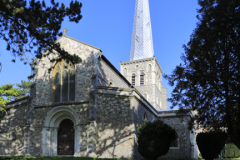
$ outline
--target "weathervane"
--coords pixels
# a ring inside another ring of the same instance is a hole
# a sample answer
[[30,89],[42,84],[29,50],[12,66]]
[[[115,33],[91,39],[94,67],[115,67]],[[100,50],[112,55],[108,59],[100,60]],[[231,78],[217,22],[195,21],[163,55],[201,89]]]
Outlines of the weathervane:
[[67,30],[68,32],[67,28],[64,28],[63,31],[63,35],[67,36],[66,35]]

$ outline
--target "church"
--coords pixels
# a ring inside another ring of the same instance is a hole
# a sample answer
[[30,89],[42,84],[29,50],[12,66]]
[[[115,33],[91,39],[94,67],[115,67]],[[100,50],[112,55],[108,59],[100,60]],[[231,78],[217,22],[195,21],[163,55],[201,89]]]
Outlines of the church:
[[[70,54],[77,54],[83,61],[75,65],[64,60],[55,64],[50,63],[49,58],[43,58],[41,62],[36,65],[36,74],[33,80],[30,96],[11,102],[6,105],[6,114],[4,118],[0,123],[0,156],[17,156],[22,155],[45,156],[63,156],[86,157],[111,158],[142,158],[137,150],[138,146],[136,137],[137,129],[136,125],[149,121],[160,119],[175,129],[178,135],[177,139],[171,143],[169,151],[164,157],[196,159],[198,154],[195,139],[195,134],[188,130],[187,125],[192,114],[180,115],[176,114],[177,110],[167,110],[167,90],[162,84],[162,76],[163,72],[157,60],[154,55],[149,6],[148,0],[136,0],[136,4],[130,58],[129,61],[120,63],[120,71],[117,70],[102,52],[100,49],[75,39],[66,35],[66,29],[63,34],[56,42]],[[48,70],[53,64],[54,69],[48,74]],[[52,54],[50,58],[55,58]]]

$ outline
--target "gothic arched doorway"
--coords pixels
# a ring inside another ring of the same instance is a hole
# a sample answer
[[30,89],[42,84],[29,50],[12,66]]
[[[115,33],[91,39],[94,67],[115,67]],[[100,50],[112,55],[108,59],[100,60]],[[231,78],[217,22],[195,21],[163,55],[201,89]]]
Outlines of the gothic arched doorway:
[[64,119],[60,124],[58,132],[58,137],[57,154],[60,155],[74,155],[74,129],[73,127],[74,125],[72,121],[68,119]]

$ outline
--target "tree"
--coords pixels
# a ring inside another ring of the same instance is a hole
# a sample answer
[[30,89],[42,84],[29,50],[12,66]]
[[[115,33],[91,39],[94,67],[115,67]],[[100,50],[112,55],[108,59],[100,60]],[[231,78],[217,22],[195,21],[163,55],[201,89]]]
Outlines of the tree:
[[0,86],[0,122],[3,117],[5,112],[5,107],[6,103],[22,98],[30,94],[30,88],[32,84],[33,83],[29,81],[27,82],[22,80],[21,83],[22,84],[16,84],[17,88],[13,88],[14,84],[8,84]]
[[213,160],[219,156],[226,142],[227,138],[225,132],[217,131],[209,131],[211,132],[203,133],[199,133],[196,138],[196,143],[197,141],[198,148],[202,156],[205,160]]
[[240,71],[240,5],[240,0],[234,0],[229,1],[225,0],[198,0],[198,4],[202,7],[198,11],[197,17],[199,21],[196,28],[193,32],[187,45],[184,45],[185,52],[182,56],[183,64],[178,65],[173,72],[172,75],[165,75],[171,86],[174,86],[174,89],[169,100],[172,104],[172,108],[179,105],[180,112],[196,111],[190,123],[190,128],[192,128],[194,123],[201,124],[205,126],[210,126],[215,128],[219,128],[223,127],[227,128],[227,133],[230,137],[232,142],[240,148]]
[[[31,63],[27,55],[32,55],[33,58],[37,58],[39,62],[42,57],[48,57],[48,55],[54,53],[58,55],[57,58],[48,59],[53,63],[61,61],[62,59],[66,59],[72,61],[70,62],[76,63],[80,61],[79,57],[70,55],[63,49],[61,49],[59,43],[53,43],[56,41],[57,37],[63,35],[60,31],[61,25],[65,17],[68,17],[70,21],[78,23],[81,18],[81,10],[82,4],[76,1],[75,2],[71,1],[70,7],[66,7],[63,3],[60,5],[51,0],[51,5],[53,6],[47,7],[45,4],[44,0],[42,2],[33,0],[30,0],[28,5],[26,0],[0,0],[0,38],[6,41],[7,46],[7,50],[13,55],[14,59],[11,61],[15,62],[17,56],[25,64]],[[0,72],[2,66],[0,61]],[[49,72],[50,70],[53,68],[49,68]],[[34,61],[35,64],[37,61]],[[33,76],[30,76],[31,79]]]
[[173,141],[176,137],[177,139],[177,134],[175,130],[171,127],[160,120],[157,120],[153,122],[146,122],[145,124],[141,125],[137,125],[138,129],[137,138],[138,136],[138,150],[141,155],[146,159],[156,159],[161,156],[166,154],[169,150],[171,141]]

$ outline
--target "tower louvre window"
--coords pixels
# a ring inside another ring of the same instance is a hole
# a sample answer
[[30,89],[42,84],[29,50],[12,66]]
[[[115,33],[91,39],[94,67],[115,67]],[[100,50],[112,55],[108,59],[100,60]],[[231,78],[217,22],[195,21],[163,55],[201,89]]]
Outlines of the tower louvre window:
[[132,77],[132,85],[135,86],[135,74],[133,74]]
[[143,71],[140,75],[140,85],[144,85],[144,74]]
[[62,60],[61,62],[57,63],[53,71],[53,94],[54,100],[52,101],[57,102],[74,101],[75,99],[75,68],[73,64],[69,62],[68,64],[66,61]]

